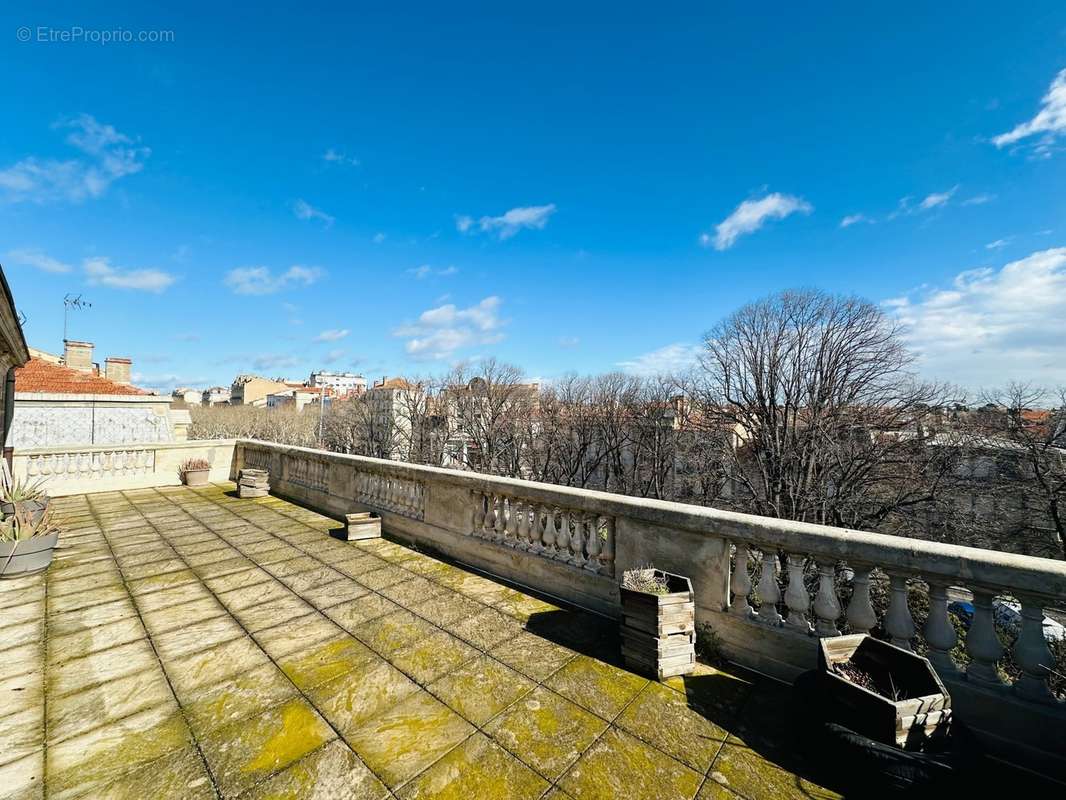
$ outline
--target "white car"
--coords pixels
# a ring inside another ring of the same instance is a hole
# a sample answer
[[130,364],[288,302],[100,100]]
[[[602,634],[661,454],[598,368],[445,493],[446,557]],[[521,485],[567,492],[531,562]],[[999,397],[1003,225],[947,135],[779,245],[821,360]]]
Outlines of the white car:
[[[1022,622],[1021,607],[1019,603],[1015,601],[997,599],[993,601],[993,613],[996,623],[1008,630],[1015,631],[1019,629]],[[1066,640],[1066,627],[1046,616],[1043,619],[1043,631],[1046,641],[1061,641]]]

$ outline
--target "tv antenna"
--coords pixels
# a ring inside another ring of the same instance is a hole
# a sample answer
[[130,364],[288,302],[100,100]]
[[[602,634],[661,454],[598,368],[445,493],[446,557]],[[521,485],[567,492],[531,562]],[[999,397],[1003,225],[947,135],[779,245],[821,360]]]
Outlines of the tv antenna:
[[68,315],[71,310],[83,310],[91,307],[93,305],[88,301],[83,299],[82,295],[77,295],[67,294],[64,298],[64,329],[63,338],[65,342],[68,337]]

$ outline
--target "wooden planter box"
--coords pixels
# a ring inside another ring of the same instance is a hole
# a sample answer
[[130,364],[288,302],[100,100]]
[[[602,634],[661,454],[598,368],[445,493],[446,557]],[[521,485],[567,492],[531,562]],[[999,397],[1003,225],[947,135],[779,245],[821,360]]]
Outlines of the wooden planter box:
[[[890,745],[904,746],[910,736],[918,734],[932,735],[939,727],[950,722],[950,696],[928,660],[911,652],[863,634],[820,638],[819,663],[826,687],[825,700],[829,705],[827,718],[871,739]],[[833,671],[832,664],[850,661],[884,684],[893,685],[907,698],[896,701],[860,686]]]
[[345,515],[346,527],[340,532],[346,541],[358,541],[377,538],[381,538],[381,518],[374,512],[358,512]]
[[669,592],[659,595],[620,587],[622,610],[622,652],[627,665],[638,671],[654,675],[660,680],[671,676],[689,674],[695,667],[695,639],[694,598],[690,581],[685,577],[655,570],[655,574],[665,577]]

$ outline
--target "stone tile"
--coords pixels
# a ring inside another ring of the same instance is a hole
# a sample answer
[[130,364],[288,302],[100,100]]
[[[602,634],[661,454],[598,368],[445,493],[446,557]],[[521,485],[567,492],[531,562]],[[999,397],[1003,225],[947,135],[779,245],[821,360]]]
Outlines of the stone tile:
[[390,788],[394,788],[420,772],[458,744],[475,730],[471,725],[425,691],[419,691],[392,708],[375,717],[346,737],[352,748],[363,760]]
[[197,581],[146,593],[135,596],[135,604],[142,615],[160,610],[165,608],[211,597],[210,592],[201,584]]
[[363,546],[377,557],[390,563],[398,564],[414,558],[418,555],[408,547],[402,545],[385,539],[378,539],[376,540],[367,540]]
[[315,559],[305,555],[303,555],[278,563],[271,564],[267,571],[279,578],[295,575],[299,573],[315,569],[321,567],[321,563]]
[[371,555],[359,554],[353,554],[341,560],[331,562],[334,569],[350,577],[358,579],[362,575],[386,567],[387,563]]
[[668,678],[662,683],[685,694],[689,706],[703,712],[710,717],[720,719],[734,717],[753,689],[753,684],[750,680],[722,671],[698,662],[692,674]]
[[213,681],[194,690],[179,692],[179,699],[190,726],[197,737],[201,739],[219,727],[259,714],[296,696],[297,692],[290,681],[275,665],[267,663],[249,670],[235,673],[229,678]]
[[320,642],[337,636],[343,631],[319,613],[315,612],[279,625],[259,631],[254,634],[255,640],[273,659],[278,660],[290,654],[305,650]]
[[216,796],[202,758],[195,748],[187,748],[164,757],[126,775],[113,782],[94,791],[93,800],[146,800],[150,798],[180,798],[184,800],[208,800]]
[[81,734],[94,728],[111,723],[136,712],[173,702],[173,696],[163,673],[156,663],[142,671],[106,682],[85,690],[61,696],[50,695],[47,706],[47,733],[49,745]]
[[[49,581],[48,594],[53,598],[64,596],[102,587],[120,585],[122,584],[122,574],[115,568],[92,575],[88,575],[79,577],[75,576],[57,579],[53,576]],[[65,573],[58,573],[59,576]]]
[[352,579],[342,576],[339,580],[329,584],[317,586],[304,590],[301,594],[302,598],[318,608],[323,609],[367,595],[370,591]]
[[[813,798],[826,799],[841,796],[791,773],[765,759],[753,750],[743,745],[727,743],[714,761],[708,782],[727,787],[741,797],[756,800],[772,797],[784,800]],[[715,797],[711,791],[717,787],[705,787],[707,791],[700,794],[701,798]]]
[[251,633],[292,621],[311,613],[314,609],[294,594],[288,593],[279,598],[259,605],[254,605],[232,612],[234,617]]
[[380,590],[381,594],[406,608],[447,591],[445,588],[421,576],[414,576],[408,579],[386,587]]
[[394,653],[389,658],[393,664],[420,684],[430,683],[460,665],[478,656],[478,651],[445,631],[438,630],[428,636],[422,638]]
[[221,548],[206,552],[186,554],[183,557],[187,564],[194,570],[198,570],[198,568],[211,564],[239,558],[244,554],[234,547],[224,544]]
[[219,594],[238,589],[248,588],[257,584],[273,580],[272,576],[264,570],[257,567],[254,567],[216,577],[206,578],[203,583],[213,592]]
[[427,687],[430,692],[475,725],[481,726],[520,697],[533,689],[535,684],[515,671],[487,656],[483,655],[459,667]]
[[180,557],[174,549],[160,539],[157,538],[149,542],[151,546],[138,544],[123,548],[117,547],[113,548],[120,567],[124,574],[132,567],[175,559]]
[[50,671],[47,682],[48,697],[64,695],[149,669],[158,663],[156,657],[146,638],[128,644],[122,645],[66,662],[62,667]]
[[362,597],[324,609],[323,613],[346,630],[353,632],[356,627],[365,622],[398,611],[401,607],[396,604],[377,594],[367,594]]
[[200,580],[192,570],[185,569],[161,574],[127,582],[128,591],[136,598],[142,595],[191,584],[197,584]]
[[546,686],[601,717],[610,720],[621,711],[630,700],[647,684],[648,680],[581,654],[544,682]]
[[376,658],[362,667],[354,680],[352,676],[345,675],[309,689],[308,697],[323,716],[346,737],[351,735],[369,720],[396,705],[401,701],[419,690],[419,686],[386,661]]
[[48,619],[49,636],[64,635],[100,625],[114,622],[132,617],[136,617],[137,611],[132,601],[128,598],[88,608],[52,615]]
[[0,677],[0,714],[7,715],[43,705],[44,695],[44,667],[38,663],[20,674],[7,677]]
[[168,754],[192,746],[191,737],[175,703],[144,711],[89,731],[81,735],[49,747],[46,756],[46,763],[49,798],[67,798],[94,793],[96,788],[112,782],[119,777]]
[[131,581],[152,576],[161,575],[166,573],[186,570],[188,567],[184,561],[176,558],[159,561],[155,561],[123,569],[123,573],[127,581]]
[[559,786],[576,800],[612,800],[619,797],[635,800],[691,800],[700,788],[703,776],[628,734],[611,728],[596,742],[560,780]]
[[196,568],[196,571],[202,580],[221,576],[236,572],[244,571],[256,566],[254,562],[244,557],[236,557],[220,561],[212,562]]
[[87,608],[128,598],[128,593],[122,584],[106,584],[80,592],[58,596],[49,596],[48,607],[49,613],[53,615]]
[[510,591],[504,598],[494,604],[495,608],[525,624],[532,617],[539,614],[546,614],[561,611],[559,607],[536,597],[517,591]]
[[409,609],[436,625],[444,626],[475,615],[485,610],[486,606],[479,602],[445,588],[443,592],[426,600],[412,604]]
[[480,601],[486,604],[491,605],[504,599],[513,591],[502,584],[479,575],[467,572],[462,572],[457,575],[453,573],[438,582],[442,583],[455,591]]
[[386,657],[419,639],[427,637],[438,629],[406,610],[399,610],[390,614],[367,621],[354,626],[350,632],[376,652]]
[[384,786],[344,742],[333,741],[266,781],[258,785],[242,796],[242,800],[276,800],[280,798],[298,798],[302,800],[378,800],[387,796],[388,792]]
[[44,618],[5,627],[0,627],[0,651],[5,651],[22,647],[28,645],[39,644],[44,641],[45,629]]
[[43,750],[39,750],[29,755],[0,765],[0,785],[4,794],[5,800],[40,800],[43,796],[43,789],[45,770],[45,763]]
[[728,736],[726,731],[689,706],[685,695],[655,682],[650,682],[614,722],[618,727],[667,753],[693,769],[705,773]]
[[542,682],[578,655],[570,650],[539,636],[523,631],[513,638],[498,645],[490,651],[491,656],[538,682]]
[[7,708],[0,712],[0,762],[12,761],[20,759],[41,749],[44,745],[44,706],[35,706],[13,713],[7,713]]
[[226,615],[212,619],[194,622],[178,629],[151,637],[160,658],[166,662],[205,649],[242,636],[243,632],[230,616]]
[[278,579],[296,593],[302,595],[309,589],[319,586],[333,583],[346,577],[341,573],[325,565],[318,564],[313,568],[293,574],[283,576]]
[[[295,685],[302,691],[306,692],[318,685],[359,670],[377,658],[372,651],[349,634],[344,633],[333,639],[323,641],[311,647],[301,650],[279,659],[278,665]],[[349,676],[354,680],[359,680],[358,676]]]
[[505,748],[537,771],[552,780],[556,779],[609,727],[607,722],[543,687],[538,687],[487,725],[484,731]]
[[295,596],[286,586],[274,579],[270,579],[245,587],[237,588],[217,594],[219,601],[232,613],[248,608],[253,608],[278,599],[291,598]]
[[335,737],[334,732],[304,699],[295,699],[257,716],[222,727],[201,741],[201,749],[223,797],[233,798],[265,778],[295,763]]
[[448,798],[507,798],[511,800],[536,800],[550,787],[546,781],[482,734],[477,733],[448,753],[439,761],[400,790],[397,796],[402,800],[444,800]]
[[520,624],[512,618],[506,616],[491,608],[486,608],[474,616],[443,626],[449,631],[482,650],[488,650],[509,639],[513,638],[522,632]]
[[358,577],[359,582],[371,589],[377,591],[388,586],[398,583],[411,577],[411,573],[395,565],[388,565],[383,568],[364,573]]
[[269,658],[250,637],[244,636],[209,649],[189,656],[168,661],[164,664],[165,670],[177,693],[181,697],[211,683],[225,679],[237,673],[246,672],[270,663]]
[[188,626],[192,620],[198,623],[213,619],[224,615],[228,621],[229,616],[224,608],[212,597],[210,595],[181,604],[141,613],[141,618],[150,635],[154,638],[171,631]]

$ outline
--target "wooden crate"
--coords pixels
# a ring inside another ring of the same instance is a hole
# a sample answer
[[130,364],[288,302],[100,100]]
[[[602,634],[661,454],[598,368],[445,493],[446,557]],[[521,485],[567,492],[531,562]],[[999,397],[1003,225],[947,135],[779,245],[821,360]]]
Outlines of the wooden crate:
[[665,578],[669,590],[666,594],[658,595],[621,587],[623,657],[631,668],[654,675],[659,679],[691,672],[695,665],[695,647],[694,596],[688,578],[655,570],[657,574]]
[[[828,718],[854,731],[877,741],[903,747],[914,734],[932,735],[939,727],[949,725],[951,713],[950,695],[928,660],[909,651],[862,634],[819,639],[819,666],[825,680]],[[894,685],[905,693],[907,698],[896,701],[855,684],[832,670],[832,664],[850,661],[874,676],[890,676]]]
[[381,518],[373,512],[357,512],[345,515],[346,526],[343,531],[346,541],[359,541],[381,537]]

